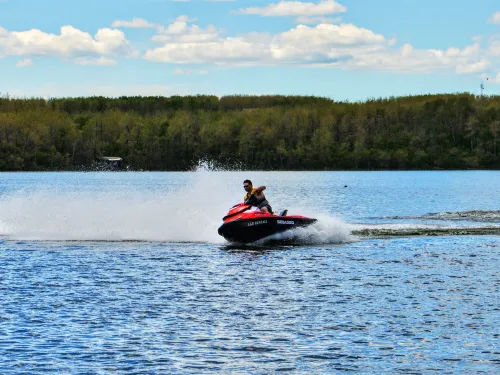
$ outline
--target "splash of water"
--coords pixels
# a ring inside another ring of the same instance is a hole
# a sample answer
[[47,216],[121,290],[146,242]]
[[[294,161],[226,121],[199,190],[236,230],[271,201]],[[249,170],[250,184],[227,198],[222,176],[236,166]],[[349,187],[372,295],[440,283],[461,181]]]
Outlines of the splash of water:
[[40,240],[147,241],[204,242],[223,242],[216,230],[220,219],[227,210],[227,202],[223,197],[230,195],[225,184],[215,178],[201,169],[194,177],[194,181],[186,186],[169,192],[159,191],[142,191],[132,190],[125,186],[114,191],[96,191],[91,188],[69,192],[40,190],[32,193],[18,192],[0,200],[0,233],[10,239],[29,240]]
[[259,246],[277,243],[281,244],[302,245],[335,244],[353,242],[359,239],[352,235],[349,226],[339,218],[327,216],[323,214],[313,215],[319,220],[315,223],[306,227],[300,227],[270,236],[258,241],[252,244]]
[[[51,190],[41,188],[29,193],[20,191],[0,198],[0,236],[15,240],[106,241],[143,241],[225,243],[224,239],[216,231],[222,223],[221,219],[230,207],[242,198],[241,191],[235,191],[235,174],[218,169],[214,171],[214,165],[201,163],[186,184],[170,191],[134,190],[124,185],[111,191],[107,189],[97,191],[90,186],[66,191],[57,188],[57,185]],[[341,220],[323,215],[307,215],[298,208],[292,212],[318,218],[319,222],[311,227],[297,230],[283,236],[298,237],[305,243],[325,243],[350,241],[349,229]]]
[[244,170],[244,164],[242,161],[238,161],[230,160],[222,158],[218,159],[204,157],[197,160],[191,169],[192,172],[219,172],[236,171],[240,171]]

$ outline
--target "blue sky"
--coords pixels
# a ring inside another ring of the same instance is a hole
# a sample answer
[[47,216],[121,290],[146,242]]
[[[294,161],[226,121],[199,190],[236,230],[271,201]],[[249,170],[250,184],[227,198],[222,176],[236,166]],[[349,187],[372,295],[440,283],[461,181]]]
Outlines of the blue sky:
[[496,0],[467,1],[457,0],[382,0],[372,1],[338,0],[275,1],[261,0],[196,0],[186,1],[152,0],[0,0],[0,92],[16,96],[39,96],[48,97],[77,96],[164,95],[211,94],[215,95],[250,94],[316,95],[352,101],[376,97],[465,91],[480,94],[480,83],[484,82],[485,94],[500,94],[500,2]]

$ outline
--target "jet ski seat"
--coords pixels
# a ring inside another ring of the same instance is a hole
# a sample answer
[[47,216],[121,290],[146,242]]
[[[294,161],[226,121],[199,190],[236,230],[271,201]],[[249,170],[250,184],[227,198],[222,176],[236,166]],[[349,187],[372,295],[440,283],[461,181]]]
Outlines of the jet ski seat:
[[286,216],[288,212],[288,210],[286,209],[284,210],[282,210],[279,214],[278,216]]

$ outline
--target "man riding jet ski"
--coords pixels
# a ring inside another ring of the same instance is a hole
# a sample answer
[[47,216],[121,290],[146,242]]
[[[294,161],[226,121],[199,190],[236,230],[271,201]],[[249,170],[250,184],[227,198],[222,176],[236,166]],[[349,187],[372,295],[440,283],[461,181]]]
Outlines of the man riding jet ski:
[[263,186],[257,188],[253,188],[253,183],[249,180],[245,180],[243,186],[246,192],[247,192],[244,197],[244,203],[247,204],[258,207],[262,212],[266,212],[273,213],[272,209],[263,192],[267,187]]
[[[244,187],[247,193],[244,197],[245,202],[234,205],[223,219],[224,222],[218,230],[219,235],[223,236],[228,242],[245,243],[250,243],[277,233],[280,233],[294,228],[307,226],[312,224],[318,220],[298,215],[291,216],[287,216],[288,210],[284,210],[277,215],[274,214],[270,205],[262,192],[267,187],[263,186],[254,189],[250,180],[244,180]],[[257,207],[257,210],[250,210],[253,206]]]

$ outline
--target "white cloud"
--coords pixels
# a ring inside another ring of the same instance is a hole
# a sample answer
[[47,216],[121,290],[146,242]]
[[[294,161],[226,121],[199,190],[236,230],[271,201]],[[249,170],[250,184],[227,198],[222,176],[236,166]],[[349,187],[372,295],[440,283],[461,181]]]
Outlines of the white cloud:
[[200,42],[180,43],[175,42],[166,44],[162,47],[147,51],[145,55],[145,59],[159,62],[166,62],[183,64],[196,63],[206,63],[223,64],[234,63],[240,65],[248,65],[252,63],[256,64],[270,58],[270,54],[269,50],[266,46],[248,42],[241,38],[228,38],[204,43]]
[[112,27],[117,28],[156,28],[159,26],[158,25],[148,22],[148,21],[141,18],[136,18],[134,17],[131,21],[121,20],[117,20],[112,23]]
[[92,65],[97,66],[95,65],[106,66],[113,66],[118,64],[115,60],[105,57],[101,56],[102,57],[96,58],[82,57],[74,59],[73,62],[78,65]]
[[160,30],[163,32],[161,33],[170,34],[180,34],[184,33],[189,30],[188,23],[196,21],[197,20],[184,15],[180,15],[182,16],[177,17],[174,22],[169,25],[166,29]]
[[391,46],[395,45],[397,43],[397,39],[395,38],[390,38],[392,39],[388,40],[388,45]]
[[430,73],[440,69],[454,69],[459,74],[463,74],[476,72],[480,72],[479,68],[489,65],[486,61],[480,58],[480,46],[476,44],[468,46],[463,49],[453,48],[449,48],[445,50],[430,49],[426,50],[420,50],[416,49],[410,45],[406,43],[399,52],[389,49],[370,55],[359,54],[354,61],[354,67],[366,67],[374,68],[381,71],[389,71],[415,73]]
[[163,27],[158,30],[158,34],[151,39],[156,42],[168,42],[174,40],[178,42],[185,43],[207,42],[215,40],[221,32],[212,25],[209,25],[205,30],[195,25],[188,25],[188,23],[192,23],[196,19],[191,19],[186,16],[180,16],[165,28]]
[[491,38],[490,39],[487,52],[489,56],[500,56],[500,38],[497,36],[495,36]]
[[488,21],[490,22],[488,23],[499,24],[500,24],[500,11],[497,11],[492,15]]
[[173,72],[174,74],[179,75],[203,75],[208,74],[208,71],[204,70],[196,70],[186,69],[176,68]]
[[340,46],[378,43],[382,43],[386,41],[383,35],[373,33],[371,30],[360,28],[351,24],[334,25],[330,24],[321,24],[314,27],[299,25],[293,29],[280,34],[275,38],[275,42],[289,45],[291,44],[303,48],[308,48],[319,45],[326,46]]
[[33,61],[32,60],[27,58],[28,59],[25,59],[21,60],[16,63],[16,67],[26,67],[34,65]]
[[346,8],[333,0],[323,0],[318,3],[295,1],[281,1],[278,3],[273,3],[263,7],[253,7],[241,9],[237,12],[242,14],[266,16],[266,17],[273,16],[293,16],[297,17],[316,16],[345,12]]
[[248,43],[265,44],[270,44],[273,40],[274,36],[273,35],[269,33],[265,33],[251,32],[252,33],[245,34],[244,37],[245,41],[250,42]]
[[[190,35],[192,40],[186,40],[186,34],[181,33],[177,36],[173,36],[161,47],[147,51],[145,58],[154,61],[177,63],[203,63],[249,65],[267,65],[279,63],[310,63],[336,60],[340,58],[345,59],[350,52],[345,48],[355,48],[364,45],[373,45],[369,49],[385,43],[385,38],[366,29],[360,28],[350,24],[336,25],[321,24],[314,27],[300,25],[286,32],[271,36],[267,34],[254,33],[243,36],[222,38],[213,33],[211,39],[199,37],[205,34],[192,26],[189,30],[194,33]],[[194,34],[195,29],[200,34]],[[158,37],[153,40],[160,41]]]
[[489,60],[485,59],[481,59],[480,61],[472,63],[459,64],[456,69],[457,73],[462,74],[469,74],[478,73],[482,72],[486,70],[491,66],[491,62]]
[[313,67],[335,67],[347,69],[405,72],[410,73],[430,73],[440,69],[453,70],[459,74],[481,73],[492,65],[491,61],[485,58],[479,44],[475,43],[462,49],[450,48],[445,50],[433,49],[417,49],[408,43],[397,49],[395,38],[389,39],[368,29],[349,24],[321,24],[314,26],[299,25],[287,31],[273,35],[264,33],[254,33],[238,36],[224,37],[214,28],[208,32],[190,24],[191,20],[184,17],[176,21],[153,39],[164,44],[157,48],[150,49],[145,53],[144,58],[152,61],[181,64],[206,64],[247,66],[252,65],[281,65],[292,64]]
[[301,24],[332,24],[339,23],[343,20],[341,19],[343,18],[339,17],[334,18],[321,16],[316,17],[304,16],[300,16],[296,18],[296,23]]
[[[481,48],[479,39],[464,48],[432,49],[416,49],[410,44],[396,46],[396,40],[362,27],[345,23],[336,24],[324,15],[346,10],[335,1],[322,1],[318,3],[291,1],[283,1],[261,8],[247,8],[248,14],[297,16],[304,22],[286,31],[274,34],[256,32],[234,36],[224,36],[224,31],[212,25],[201,27],[195,24],[196,20],[183,15],[164,27],[140,18],[134,18],[130,21],[113,21],[113,27],[156,28],[156,33],[151,40],[161,44],[156,48],[150,48],[143,56],[145,60],[177,64],[204,64],[245,66],[254,65],[291,65],[315,67],[334,67],[346,69],[419,73],[429,73],[441,69],[448,69],[460,74],[479,74],[493,71],[492,76],[497,74],[499,62],[495,57],[500,56],[500,39],[494,37],[490,38],[486,49]],[[0,58],[7,55],[22,56],[27,58],[18,62],[16,66],[27,66],[33,63],[29,57],[40,56],[56,56],[79,65],[116,65],[120,56],[138,56],[121,30],[107,28],[101,29],[93,36],[72,26],[63,26],[59,34],[49,34],[36,29],[12,33],[0,27]],[[207,74],[205,70],[194,70],[177,68],[173,74]],[[309,27],[303,23],[313,23]]]
[[133,49],[122,31],[108,28],[99,29],[93,38],[89,33],[87,33],[68,25],[61,27],[60,34],[49,34],[37,29],[32,29],[28,31],[12,32],[0,28],[0,57],[9,55],[20,56],[55,56],[63,58],[82,57],[111,56],[137,56],[137,52]]

